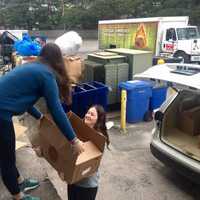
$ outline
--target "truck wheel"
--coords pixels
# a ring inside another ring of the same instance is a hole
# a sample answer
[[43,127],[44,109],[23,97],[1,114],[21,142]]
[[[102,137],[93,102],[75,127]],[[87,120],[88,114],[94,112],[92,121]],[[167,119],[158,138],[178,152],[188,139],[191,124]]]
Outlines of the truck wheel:
[[178,52],[173,56],[177,58],[182,58],[184,63],[190,63],[190,56],[183,52]]

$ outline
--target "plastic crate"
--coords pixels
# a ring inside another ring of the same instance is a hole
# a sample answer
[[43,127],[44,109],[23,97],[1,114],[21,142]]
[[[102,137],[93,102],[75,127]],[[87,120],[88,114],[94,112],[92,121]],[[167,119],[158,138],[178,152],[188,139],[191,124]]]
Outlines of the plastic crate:
[[143,81],[126,81],[128,82],[123,82],[119,84],[120,89],[125,89],[127,92],[127,99],[126,114],[126,118],[127,122],[132,123],[133,123],[145,120],[144,119],[145,114],[148,112],[149,108],[150,97],[152,96],[152,87],[150,83]]
[[102,83],[98,82],[95,81],[95,82],[88,83],[91,85],[96,88],[95,94],[94,97],[94,102],[92,103],[97,104],[98,104],[103,106],[105,110],[107,109],[108,99],[108,87]]
[[66,112],[70,110],[71,110],[75,113],[80,117],[82,118],[90,107],[93,105],[98,104],[103,106],[106,111],[107,107],[107,103],[108,87],[105,85],[99,82],[93,81],[95,82],[83,83],[81,84],[76,86],[74,89],[72,96],[72,105],[70,106],[63,104],[63,107]]

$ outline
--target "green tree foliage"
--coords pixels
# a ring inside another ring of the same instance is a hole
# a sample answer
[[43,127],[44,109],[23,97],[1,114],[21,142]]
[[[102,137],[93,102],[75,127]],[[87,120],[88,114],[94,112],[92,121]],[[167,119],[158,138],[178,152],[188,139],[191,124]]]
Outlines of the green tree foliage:
[[20,28],[31,29],[35,28],[46,29],[52,29],[58,25],[60,24],[62,15],[61,8],[62,10],[62,5],[60,0],[27,0],[7,0],[5,4],[3,1],[0,1],[2,4],[0,10],[1,10],[0,19],[0,25],[5,26],[9,28]]
[[43,29],[58,29],[86,28],[93,29],[97,27],[99,20],[110,19],[145,17],[168,16],[190,16],[190,24],[200,25],[200,0],[0,0],[0,26],[7,28]]

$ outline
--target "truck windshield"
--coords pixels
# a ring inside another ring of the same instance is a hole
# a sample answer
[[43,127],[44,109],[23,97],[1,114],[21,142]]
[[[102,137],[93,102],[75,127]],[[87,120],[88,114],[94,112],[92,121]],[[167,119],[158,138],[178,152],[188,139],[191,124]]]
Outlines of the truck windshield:
[[195,39],[199,38],[199,34],[197,29],[195,28],[177,28],[177,31],[178,39],[181,40]]

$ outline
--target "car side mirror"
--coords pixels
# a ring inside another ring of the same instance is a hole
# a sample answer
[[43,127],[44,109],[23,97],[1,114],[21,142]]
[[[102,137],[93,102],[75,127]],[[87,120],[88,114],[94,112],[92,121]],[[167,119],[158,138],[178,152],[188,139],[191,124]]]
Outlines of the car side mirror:
[[164,114],[160,111],[157,111],[154,116],[154,119],[157,121],[162,121],[163,119]]

